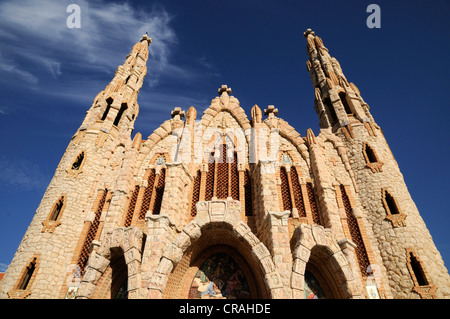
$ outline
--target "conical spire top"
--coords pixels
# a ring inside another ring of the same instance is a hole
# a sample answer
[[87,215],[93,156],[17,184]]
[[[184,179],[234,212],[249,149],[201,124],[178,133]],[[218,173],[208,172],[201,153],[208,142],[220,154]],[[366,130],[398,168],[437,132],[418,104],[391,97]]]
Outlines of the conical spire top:
[[146,35],[145,33],[140,40],[140,42],[145,41],[147,41],[149,45],[151,42],[152,44],[152,37],[151,39],[146,31]]

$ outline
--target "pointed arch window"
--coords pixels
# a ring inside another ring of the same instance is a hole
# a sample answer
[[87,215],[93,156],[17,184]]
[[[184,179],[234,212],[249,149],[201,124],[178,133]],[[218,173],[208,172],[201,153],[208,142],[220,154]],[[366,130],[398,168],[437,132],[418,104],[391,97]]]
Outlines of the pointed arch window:
[[25,290],[28,288],[29,288],[31,279],[33,276],[36,269],[37,258],[33,258],[33,260],[29,263],[25,269],[24,274],[21,281],[19,286],[18,289]]
[[49,219],[50,220],[54,221],[59,220],[63,208],[65,203],[65,199],[62,195],[54,205]]
[[35,254],[23,268],[14,287],[8,292],[9,297],[13,299],[23,299],[31,294],[31,287],[37,273],[39,265],[39,255]]
[[396,200],[387,189],[388,188],[383,188],[382,191],[382,202],[386,212],[386,219],[390,220],[393,226],[396,227],[401,227],[406,226],[405,219],[406,219],[406,215],[402,213],[401,209]]
[[72,165],[71,169],[74,170],[78,170],[80,169],[82,164],[84,160],[85,153],[83,152],[82,152],[77,156],[76,160],[72,163]]
[[84,165],[86,158],[86,153],[85,151],[81,151],[75,158],[68,169],[67,170],[68,176],[76,177],[77,176],[82,173],[82,169]]
[[374,173],[383,171],[382,170],[382,166],[383,164],[379,159],[375,151],[368,143],[364,143],[363,146],[363,154],[366,161],[366,167],[369,167],[372,171]]
[[53,205],[46,220],[42,221],[43,227],[42,232],[47,232],[51,233],[54,232],[55,228],[61,224],[60,220],[64,209],[66,204],[66,200],[65,197],[66,197],[63,193]]

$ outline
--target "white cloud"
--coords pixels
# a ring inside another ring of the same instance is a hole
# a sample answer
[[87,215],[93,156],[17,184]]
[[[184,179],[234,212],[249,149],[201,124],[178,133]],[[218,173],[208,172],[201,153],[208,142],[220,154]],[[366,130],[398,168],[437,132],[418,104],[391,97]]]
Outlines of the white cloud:
[[40,167],[36,164],[23,159],[12,159],[5,156],[0,156],[0,183],[4,186],[11,187],[17,187],[25,190],[40,189],[44,188],[46,183],[48,182],[46,175],[42,172]]
[[[30,0],[21,1],[3,1],[0,5],[0,39],[2,46],[14,60],[19,56],[34,62],[36,67],[41,66],[54,77],[61,75],[62,63],[69,61],[79,67],[90,69],[102,69],[109,73],[125,60],[126,53],[116,54],[118,50],[129,52],[133,44],[138,41],[145,32],[149,33],[153,40],[151,51],[153,71],[153,77],[157,79],[169,65],[170,46],[176,43],[176,36],[170,25],[171,17],[164,9],[155,7],[150,11],[141,12],[135,9],[128,3],[104,3],[100,1],[77,1],[81,9],[81,28],[75,29],[67,28],[66,19],[71,14],[66,12],[67,6],[74,1]],[[40,74],[37,70],[33,75],[30,71],[25,72],[16,66],[8,69],[2,62],[2,70],[11,73],[18,72],[15,74],[31,83],[37,83]]]
[[17,63],[16,63],[11,59],[9,60],[3,57],[1,50],[0,53],[0,70],[7,73],[12,74],[25,81],[32,85],[36,85],[39,81],[38,78],[29,72],[20,68]]
[[[209,97],[199,97],[195,90],[187,90],[188,86],[193,87],[207,77],[217,77],[218,73],[214,71],[214,65],[205,57],[191,60],[192,65],[180,65],[174,58],[178,43],[177,35],[172,26],[173,16],[162,6],[141,3],[139,9],[135,3],[77,0],[81,13],[81,28],[67,28],[66,19],[72,12],[66,12],[67,7],[74,0],[1,0],[0,5],[0,72],[4,72],[0,80],[9,86],[34,88],[46,102],[55,97],[61,105],[63,100],[69,100],[85,110],[89,107],[95,95],[107,85],[118,65],[122,64],[135,43],[147,32],[152,39],[149,52],[148,71],[139,99],[141,110],[170,110],[161,117],[161,121],[167,119],[173,106],[193,105],[199,109],[209,102]],[[183,86],[184,90],[172,91],[169,95],[162,87],[167,83]],[[145,112],[141,112],[139,123],[146,117]],[[23,111],[32,106],[23,105]]]

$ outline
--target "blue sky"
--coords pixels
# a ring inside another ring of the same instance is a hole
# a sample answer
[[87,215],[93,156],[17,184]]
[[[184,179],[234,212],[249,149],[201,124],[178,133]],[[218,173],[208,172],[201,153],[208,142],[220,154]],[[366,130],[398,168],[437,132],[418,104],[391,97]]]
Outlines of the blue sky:
[[[1,0],[0,8],[0,271],[4,271],[11,260],[34,214],[72,135],[76,132],[94,98],[111,80],[118,65],[123,63],[133,44],[147,31],[152,38],[147,76],[139,96],[140,112],[135,127],[145,138],[165,120],[169,118],[171,109],[178,106],[186,110],[192,105],[201,113],[216,95],[219,85],[228,84],[248,115],[252,106],[257,103],[262,109],[272,104],[278,108],[280,116],[289,122],[304,137],[309,127],[318,134],[318,118],[313,108],[314,92],[305,64],[307,57],[303,31],[311,27],[322,38],[331,55],[337,58],[348,80],[357,84],[377,123],[381,126],[403,174],[411,194],[447,266],[450,262],[450,250],[448,202],[449,178],[448,160],[450,105],[448,97],[450,66],[448,55],[450,44],[449,2],[444,0],[426,1],[249,1],[99,1]],[[70,29],[66,27],[67,7],[72,2],[81,7],[81,29]],[[366,8],[372,2],[381,7],[381,29],[368,29]]]

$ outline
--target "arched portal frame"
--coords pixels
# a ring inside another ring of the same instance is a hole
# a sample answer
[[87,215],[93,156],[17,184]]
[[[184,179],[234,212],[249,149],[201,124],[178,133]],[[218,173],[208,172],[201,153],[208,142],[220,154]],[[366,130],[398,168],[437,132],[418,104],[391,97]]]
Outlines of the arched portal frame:
[[304,298],[305,282],[305,272],[308,271],[318,280],[326,298],[335,299],[364,298],[360,290],[360,286],[357,281],[358,275],[354,273],[346,255],[334,237],[331,229],[327,229],[322,226],[301,224],[296,228],[293,238],[293,267],[291,277],[291,286],[294,298]]
[[96,299],[114,297],[119,287],[125,279],[127,282],[128,299],[137,299],[142,297],[141,290],[140,270],[143,245],[145,241],[145,235],[138,227],[132,226],[130,227],[122,227],[114,229],[104,244],[92,252],[88,260],[87,266],[76,295],[77,299],[95,298]]
[[283,294],[283,286],[280,275],[276,269],[269,251],[266,247],[254,234],[251,230],[240,218],[241,202],[234,200],[215,200],[197,203],[197,217],[186,225],[175,239],[164,252],[159,265],[153,275],[149,287],[149,298],[187,298],[190,285],[199,266],[209,256],[221,250],[234,257],[245,274],[255,298],[286,298]]

